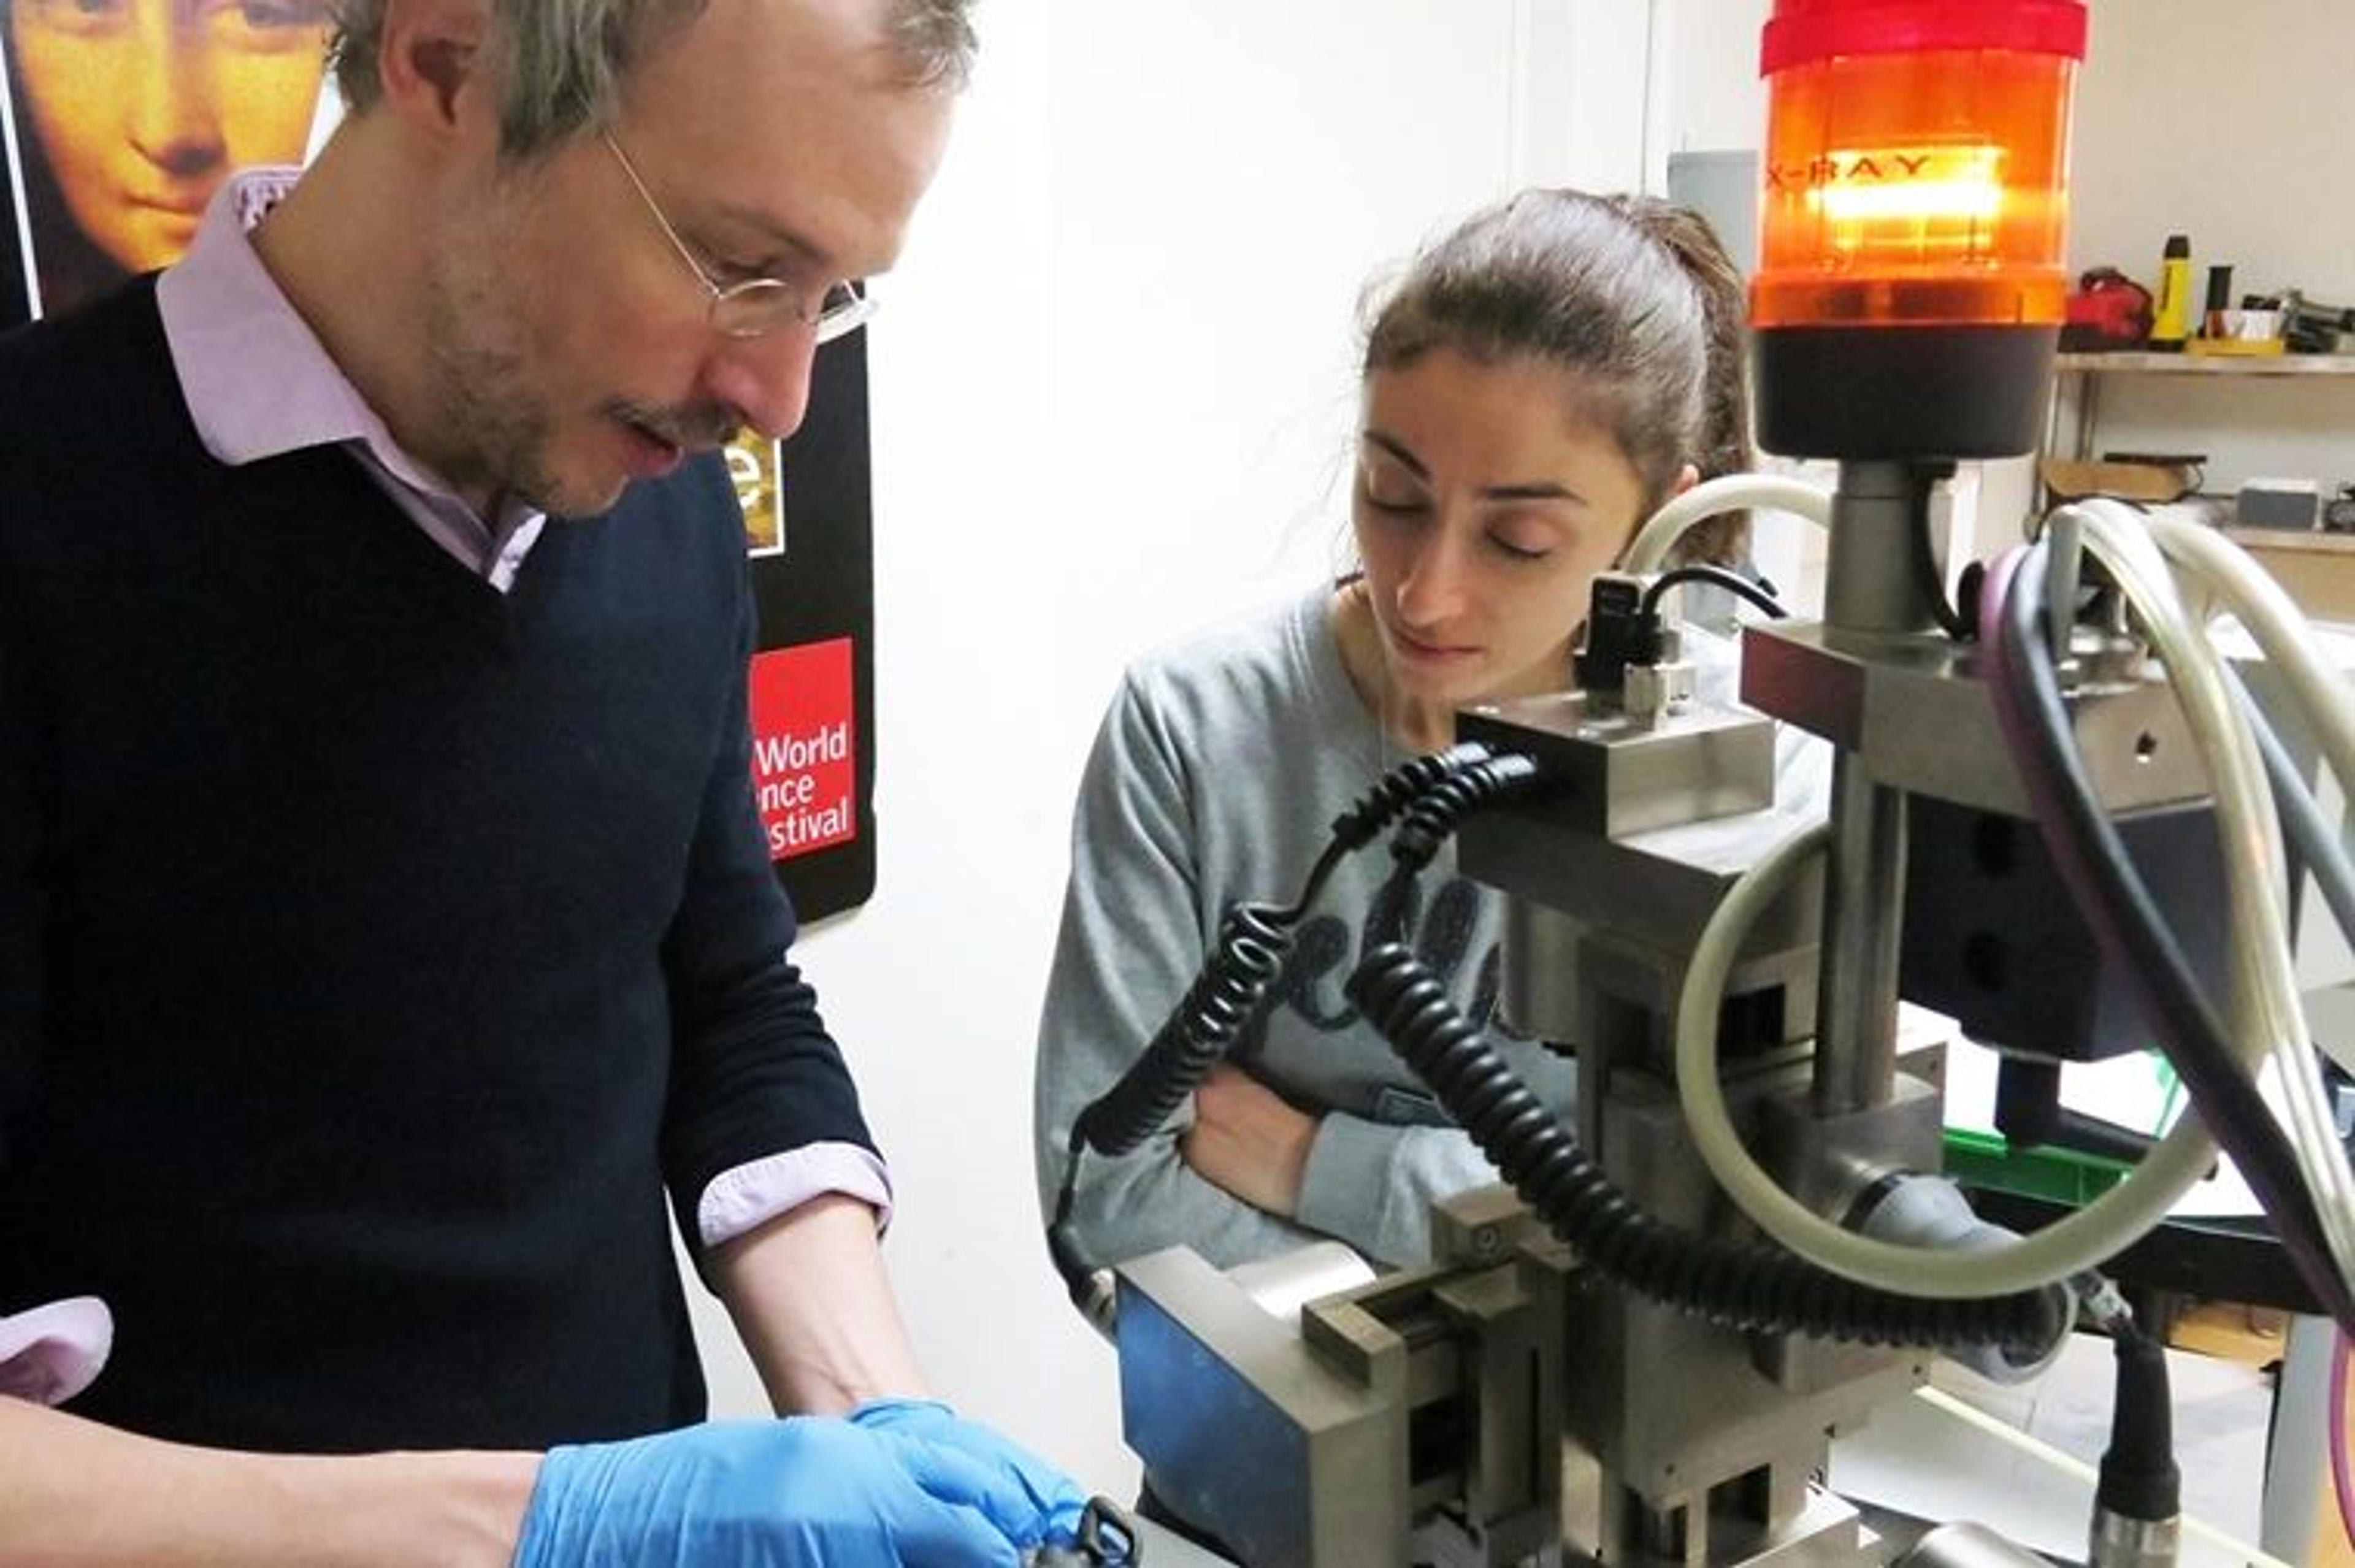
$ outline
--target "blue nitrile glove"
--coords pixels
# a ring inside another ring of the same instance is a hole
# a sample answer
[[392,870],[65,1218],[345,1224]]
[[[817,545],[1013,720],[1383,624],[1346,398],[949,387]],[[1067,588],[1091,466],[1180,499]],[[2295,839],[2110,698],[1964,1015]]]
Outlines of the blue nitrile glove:
[[[798,1417],[785,1420],[712,1423],[630,1441],[559,1447],[545,1456],[525,1518],[512,1568],[1018,1568],[1018,1547],[1035,1543],[1037,1524],[1024,1484],[953,1445],[837,1418]],[[1017,1542],[996,1520],[1033,1520],[1031,1538]]]
[[[848,1419],[861,1427],[906,1434],[963,1453],[987,1467],[1001,1480],[980,1503],[999,1529],[1018,1545],[1028,1549],[1046,1540],[1066,1544],[1074,1540],[1089,1498],[1070,1477],[988,1427],[960,1418],[947,1404],[933,1401],[899,1398],[870,1401],[852,1410]],[[996,1504],[1018,1491],[1029,1506],[1001,1513]]]

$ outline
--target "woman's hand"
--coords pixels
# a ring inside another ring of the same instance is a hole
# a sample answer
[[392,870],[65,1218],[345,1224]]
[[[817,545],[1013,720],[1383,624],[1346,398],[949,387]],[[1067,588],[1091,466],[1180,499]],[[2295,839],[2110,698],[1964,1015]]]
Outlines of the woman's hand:
[[1200,1177],[1243,1201],[1270,1213],[1289,1218],[1296,1212],[1306,1160],[1318,1127],[1317,1119],[1301,1112],[1241,1069],[1221,1062],[1212,1068],[1195,1092],[1196,1120],[1179,1141],[1181,1158]]

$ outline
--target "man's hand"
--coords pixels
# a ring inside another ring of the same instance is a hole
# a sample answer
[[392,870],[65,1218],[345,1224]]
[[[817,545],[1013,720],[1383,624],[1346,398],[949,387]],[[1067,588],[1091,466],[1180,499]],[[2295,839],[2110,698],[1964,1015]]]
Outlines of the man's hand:
[[1221,1062],[1212,1068],[1195,1092],[1195,1121],[1180,1139],[1180,1156],[1198,1175],[1239,1199],[1270,1213],[1289,1219],[1296,1213],[1304,1172],[1319,1124],[1240,1069]]
[[1080,1511],[1056,1488],[1039,1495],[1047,1477],[1067,1489],[1070,1484],[1039,1465],[1035,1477],[998,1454],[977,1456],[967,1427],[941,1407],[936,1415],[900,1422],[819,1417],[708,1424],[633,1441],[555,1448],[542,1460],[512,1568],[685,1568],[714,1563],[767,1568],[1017,1568],[1023,1552],[1040,1544],[1060,1523],[1066,1538]]
[[1070,1477],[990,1428],[959,1417],[947,1404],[932,1400],[884,1399],[862,1403],[847,1418],[859,1427],[901,1433],[960,1452],[984,1466],[1028,1501],[1016,1518],[993,1518],[1009,1536],[1035,1540],[1041,1520],[1048,1538],[1065,1542],[1073,1538],[1089,1499]]

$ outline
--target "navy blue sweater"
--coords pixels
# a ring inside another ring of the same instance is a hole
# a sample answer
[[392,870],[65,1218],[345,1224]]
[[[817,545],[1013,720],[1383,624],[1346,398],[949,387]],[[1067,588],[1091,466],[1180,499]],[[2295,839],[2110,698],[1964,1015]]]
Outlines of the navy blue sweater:
[[635,1434],[698,1418],[705,1403],[670,1243],[665,1184],[683,1220],[715,1173],[815,1139],[868,1142],[849,1079],[786,952],[794,929],[751,807],[743,695],[751,618],[740,514],[716,463],[634,488],[604,517],[551,522],[506,597],[442,552],[342,451],[322,448],[230,469],[202,452],[172,374],[150,283],[0,340],[0,1311],[90,1292],[117,1313],[115,1356],[78,1412],[181,1440],[290,1450],[545,1444]]

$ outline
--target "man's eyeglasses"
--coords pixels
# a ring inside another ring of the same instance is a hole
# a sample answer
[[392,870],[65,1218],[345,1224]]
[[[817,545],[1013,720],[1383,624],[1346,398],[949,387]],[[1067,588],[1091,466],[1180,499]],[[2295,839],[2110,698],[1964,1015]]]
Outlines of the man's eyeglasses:
[[711,327],[730,337],[747,339],[761,337],[793,322],[810,329],[817,345],[830,342],[865,325],[878,307],[873,298],[847,281],[830,285],[822,297],[813,302],[793,284],[773,277],[756,277],[723,286],[713,279],[682,240],[611,133],[598,133],[667,240],[708,293],[707,317]]

